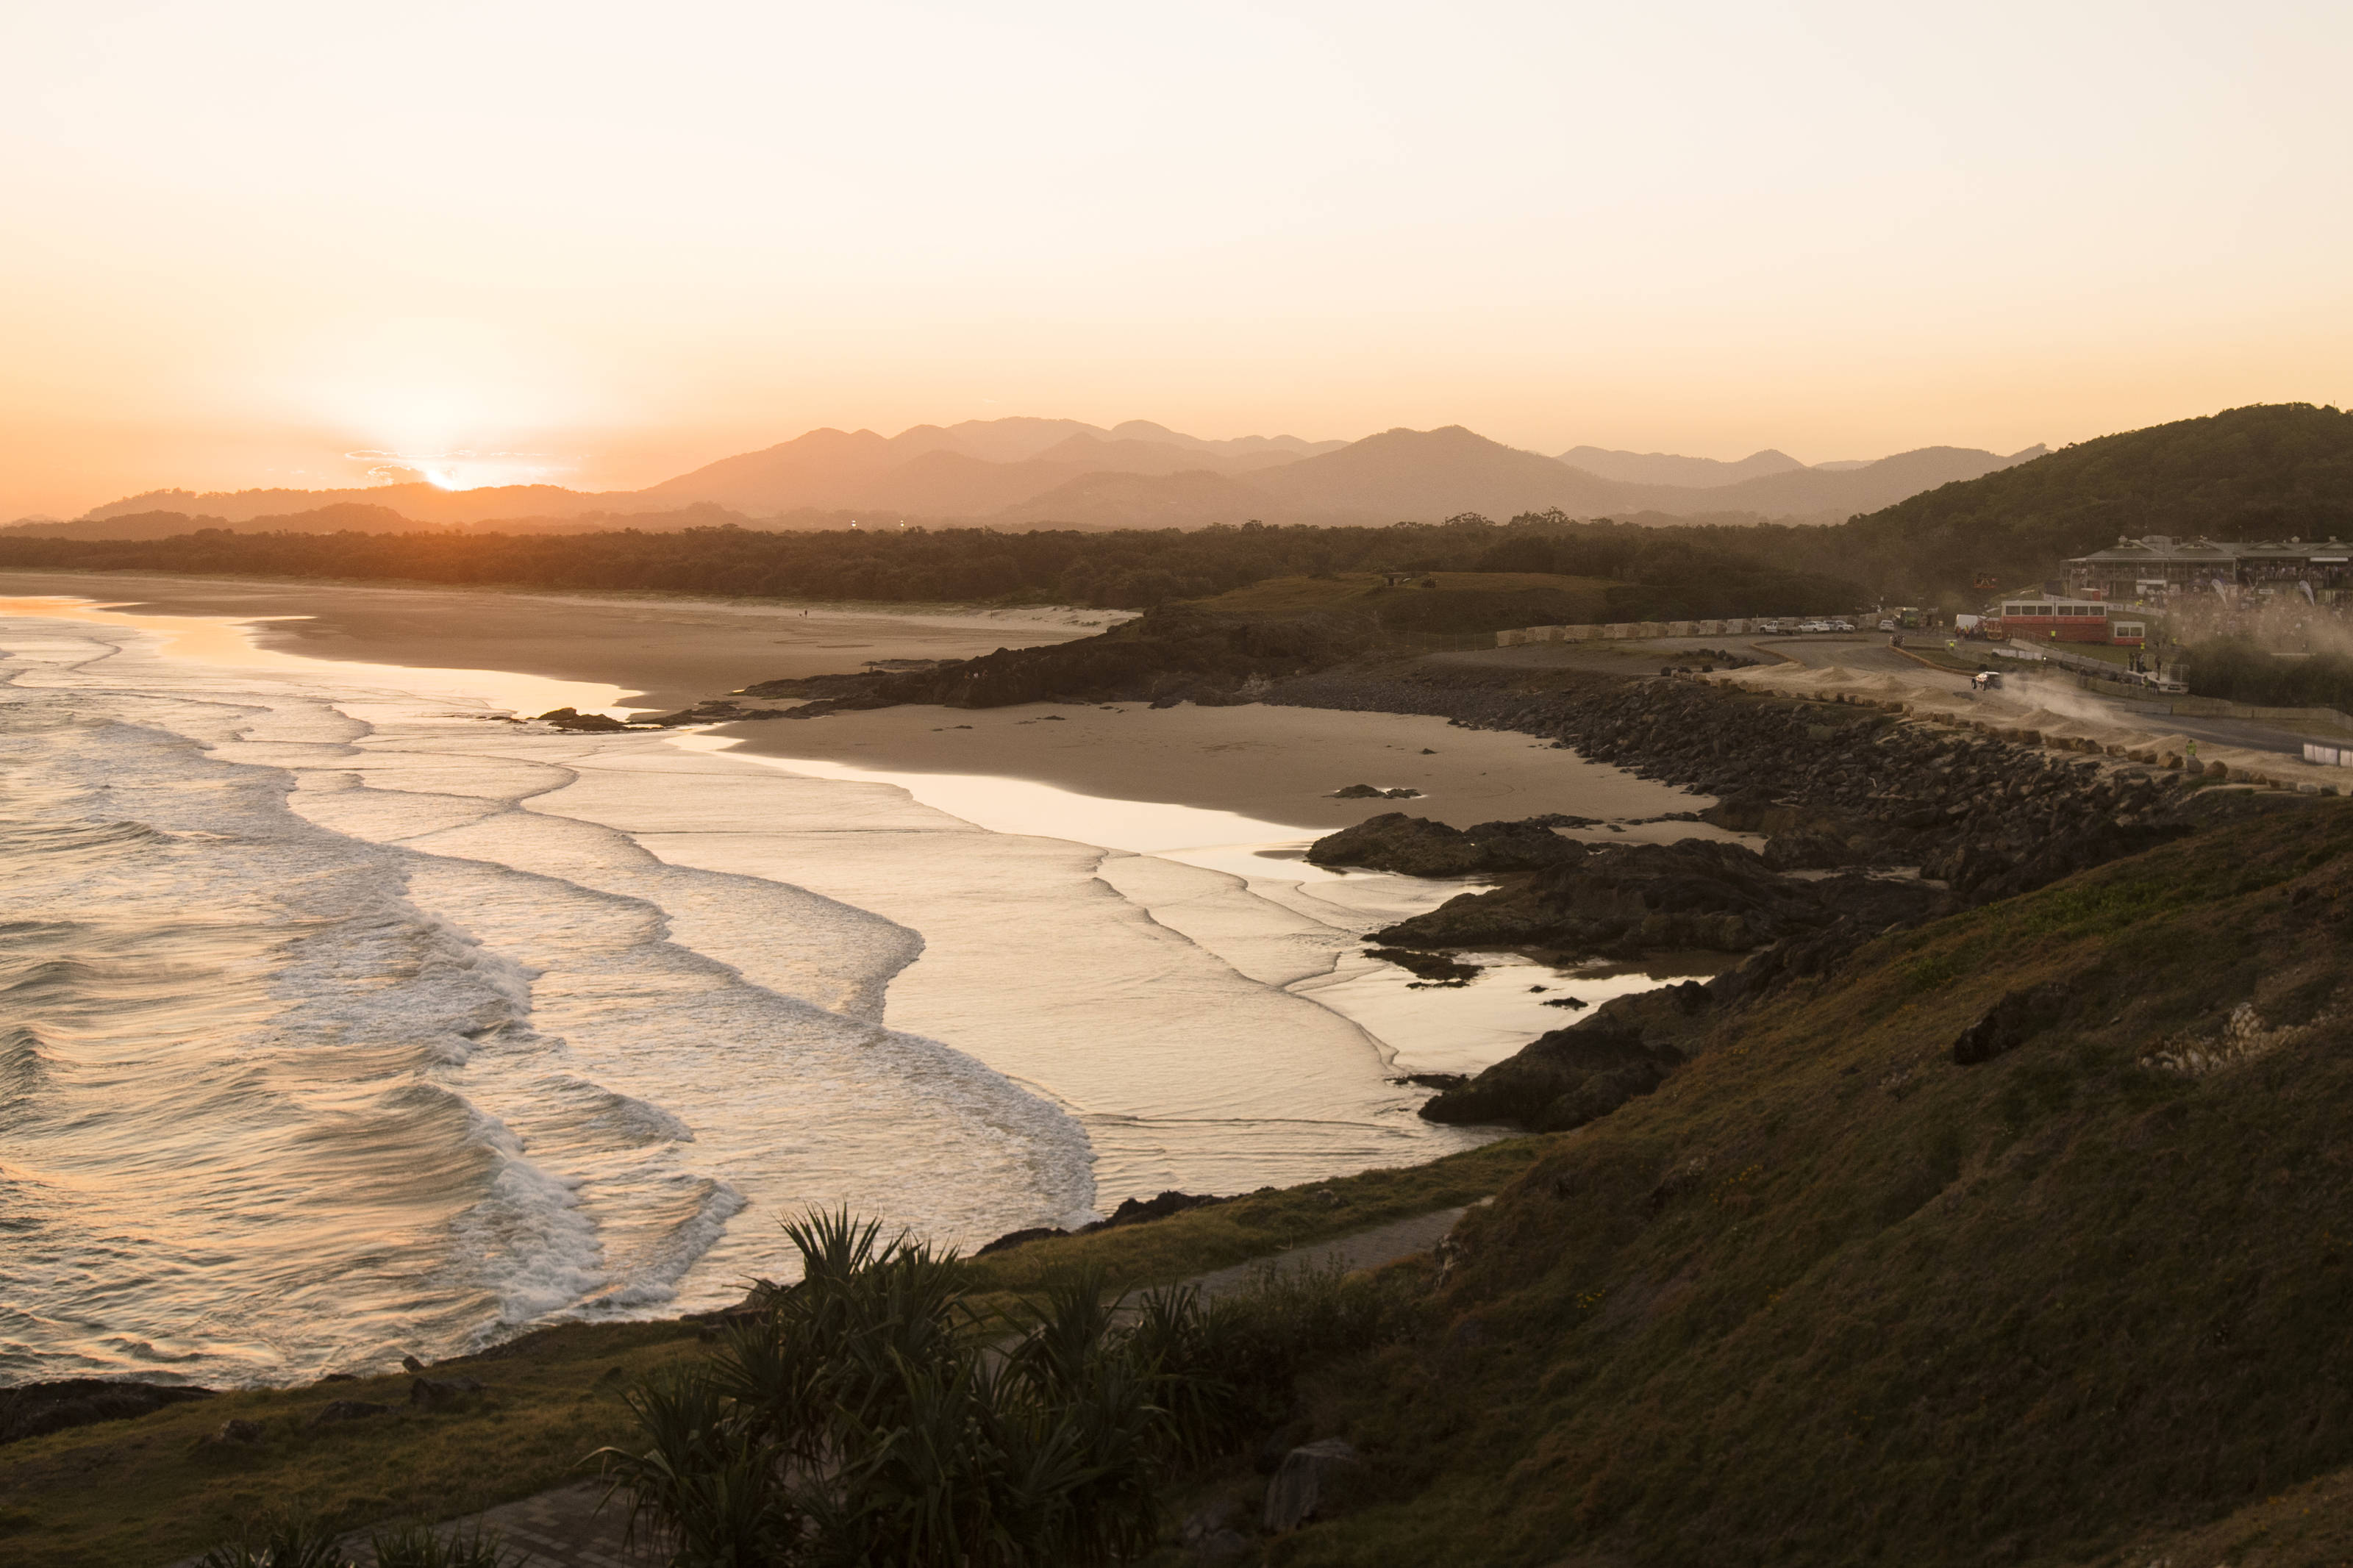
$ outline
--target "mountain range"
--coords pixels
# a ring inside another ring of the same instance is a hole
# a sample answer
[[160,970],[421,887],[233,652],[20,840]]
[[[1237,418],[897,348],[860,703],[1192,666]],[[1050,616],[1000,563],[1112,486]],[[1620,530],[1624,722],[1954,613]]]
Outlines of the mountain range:
[[70,522],[23,522],[7,531],[56,537],[108,538],[107,525],[219,526],[258,521],[310,531],[355,526],[353,508],[384,509],[416,524],[460,527],[529,519],[541,526],[684,526],[678,517],[716,519],[713,509],[773,526],[836,526],[836,513],[1017,527],[1192,527],[1221,522],[1386,523],[1475,511],[1498,518],[1555,509],[1573,516],[1743,514],[1757,519],[1832,521],[2041,456],[2042,447],[2006,456],[1968,448],[1930,447],[1867,463],[1807,467],[1773,449],[1734,462],[1577,447],[1557,458],[1510,447],[1458,426],[1423,431],[1398,428],[1351,442],[1303,440],[1287,435],[1208,441],[1142,420],[1106,428],[1070,420],[1022,417],[913,427],[888,438],[870,430],[818,429],[768,448],[723,458],[638,491],[587,493],[543,484],[449,490],[417,482],[333,490],[153,491],[106,504]]

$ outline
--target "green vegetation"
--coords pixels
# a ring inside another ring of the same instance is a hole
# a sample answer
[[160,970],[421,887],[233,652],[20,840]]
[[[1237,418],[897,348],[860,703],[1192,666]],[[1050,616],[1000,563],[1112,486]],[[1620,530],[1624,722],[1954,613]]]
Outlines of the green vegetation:
[[[411,1378],[397,1374],[291,1389],[241,1392],[168,1407],[151,1415],[64,1431],[0,1447],[0,1558],[26,1568],[100,1568],[131,1562],[164,1562],[237,1539],[250,1522],[293,1506],[322,1525],[340,1531],[402,1518],[445,1519],[579,1479],[583,1455],[628,1436],[633,1420],[622,1394],[629,1384],[687,1359],[696,1342],[694,1325],[674,1323],[554,1327],[455,1366],[486,1384],[482,1393],[435,1410],[410,1406]],[[322,1411],[339,1399],[392,1406],[388,1415],[312,1426]],[[258,1422],[262,1436],[251,1444],[208,1441],[229,1420]]]
[[[1276,1563],[2122,1563],[2121,1547],[2198,1529],[2353,1463],[2353,1350],[2341,1329],[2353,1298],[2342,1110],[2353,1089],[2346,930],[2353,899],[2353,810],[2328,803],[2239,823],[1873,946],[1818,986],[1788,993],[1719,1033],[1711,1050],[1654,1094],[1546,1149],[1531,1171],[1457,1230],[1461,1261],[1436,1300],[1438,1328],[1310,1380],[1318,1430],[1342,1432],[1370,1455],[1389,1500],[1274,1543]],[[2004,994],[2051,982],[2069,998],[2061,1021],[1989,1063],[1956,1066],[1951,1043]]]
[[1125,1311],[1093,1269],[1071,1271],[1004,1317],[971,1312],[954,1260],[839,1213],[809,1215],[788,1226],[802,1260],[801,1280],[725,1329],[707,1363],[632,1391],[642,1430],[633,1445],[600,1455],[639,1521],[657,1524],[680,1568],[781,1568],[793,1563],[892,1563],[913,1568],[1002,1568],[1046,1563],[1085,1568],[1141,1557],[1162,1537],[1167,1476],[1282,1418],[1303,1367],[1396,1338],[1407,1320],[1378,1285],[1328,1276],[1275,1280],[1208,1302],[1188,1288],[1152,1293]]
[[1971,584],[1988,574],[2005,583],[2051,576],[2061,562],[2113,544],[2118,537],[2155,533],[2222,540],[2353,537],[2353,414],[2302,404],[2250,406],[2090,440],[1973,480],[1949,484],[1821,532],[1818,547],[1767,557],[1796,568],[1833,561],[1893,598],[1970,605],[1983,596]]
[[1551,512],[1499,524],[1468,514],[1440,524],[1402,523],[1388,528],[1217,526],[1198,530],[1003,532],[981,528],[775,532],[731,526],[655,532],[619,531],[555,536],[451,531],[302,533],[208,529],[170,538],[94,542],[0,535],[0,567],[167,572],[570,589],[640,590],[803,599],[1064,603],[1133,609],[1217,595],[1278,578],[1383,572],[1535,574],[1563,598],[1538,605],[1599,619],[1820,612],[1852,607],[1860,591],[1842,577],[1788,572],[1750,552],[1743,530],[1706,530],[1678,539],[1626,523],[1579,523]]

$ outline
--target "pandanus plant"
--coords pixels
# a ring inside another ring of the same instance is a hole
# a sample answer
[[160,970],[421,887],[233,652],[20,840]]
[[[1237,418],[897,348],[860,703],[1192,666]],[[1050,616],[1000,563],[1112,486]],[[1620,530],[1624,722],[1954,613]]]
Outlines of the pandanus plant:
[[797,1286],[760,1291],[761,1310],[730,1325],[704,1366],[632,1393],[647,1447],[602,1451],[612,1489],[628,1496],[632,1536],[649,1530],[666,1542],[677,1568],[892,1563],[915,1568],[1009,1568],[1018,1563],[1103,1564],[1148,1550],[1160,1526],[1153,1468],[1179,1445],[1170,1420],[1171,1375],[1139,1359],[1098,1274],[1061,1281],[1006,1335],[965,1308],[955,1258],[839,1212],[807,1214],[786,1226],[804,1268]]

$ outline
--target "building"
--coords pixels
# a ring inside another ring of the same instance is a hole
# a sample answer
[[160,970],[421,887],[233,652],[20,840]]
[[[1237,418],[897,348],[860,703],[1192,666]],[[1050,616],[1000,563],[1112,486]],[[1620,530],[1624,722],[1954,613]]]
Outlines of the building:
[[1992,629],[2004,638],[2020,641],[2044,642],[2109,643],[2137,646],[2146,640],[2146,622],[2138,617],[2111,619],[2112,605],[2105,599],[2072,598],[2062,595],[2024,595],[2007,597],[1998,605]]
[[2124,603],[2157,600],[2186,593],[2216,594],[2231,599],[2295,595],[2320,604],[2353,600],[2353,545],[2342,541],[2223,542],[2151,535],[2138,539],[2120,538],[2115,546],[2067,562],[2069,589],[2077,595]]

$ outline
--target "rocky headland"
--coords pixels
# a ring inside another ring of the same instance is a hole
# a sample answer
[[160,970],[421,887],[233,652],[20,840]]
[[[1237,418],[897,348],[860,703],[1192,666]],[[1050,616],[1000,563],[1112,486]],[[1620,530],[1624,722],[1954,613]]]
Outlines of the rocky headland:
[[1541,735],[1588,758],[1717,797],[1695,820],[1765,840],[1762,848],[1720,840],[1588,845],[1557,831],[1593,825],[1555,816],[1460,829],[1393,812],[1318,840],[1310,859],[1427,876],[1483,876],[1498,884],[1374,933],[1384,950],[1438,957],[1466,948],[1515,948],[1561,962],[1641,959],[1697,952],[1746,955],[1718,975],[1610,1002],[1472,1079],[1446,1085],[1420,1111],[1435,1121],[1511,1121],[1539,1131],[1578,1126],[1654,1088],[1748,1005],[1793,983],[1819,980],[1871,939],[1966,908],[2025,892],[2219,819],[2295,805],[2295,795],[2203,788],[2210,780],[2107,755],[2062,752],[1951,724],[1914,721],[1860,703],[1767,698],[1683,678],[1571,685],[1543,690],[1427,668],[1401,673],[1334,669],[1278,686],[1269,701],[1443,715],[1457,724]]

